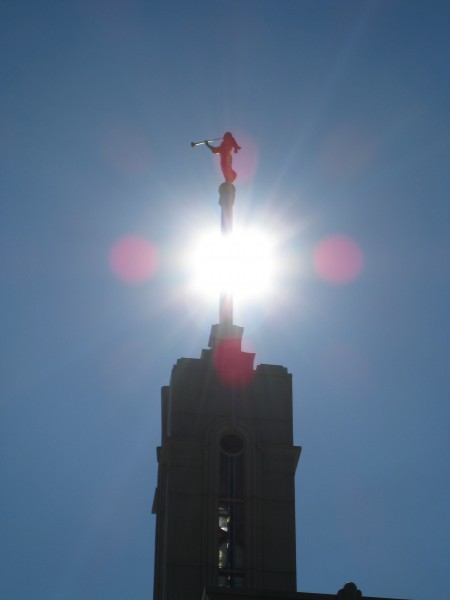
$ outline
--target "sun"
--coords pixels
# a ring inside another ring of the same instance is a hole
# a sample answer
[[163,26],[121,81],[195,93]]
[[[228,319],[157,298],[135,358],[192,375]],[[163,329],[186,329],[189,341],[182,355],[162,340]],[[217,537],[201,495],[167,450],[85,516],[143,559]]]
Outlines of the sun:
[[232,293],[236,300],[245,301],[266,295],[271,289],[273,285],[274,263],[274,242],[264,231],[253,229],[237,230],[230,234],[225,236],[215,232],[209,233],[197,239],[189,258],[189,268],[192,275],[191,286],[195,292],[217,298],[222,293]]

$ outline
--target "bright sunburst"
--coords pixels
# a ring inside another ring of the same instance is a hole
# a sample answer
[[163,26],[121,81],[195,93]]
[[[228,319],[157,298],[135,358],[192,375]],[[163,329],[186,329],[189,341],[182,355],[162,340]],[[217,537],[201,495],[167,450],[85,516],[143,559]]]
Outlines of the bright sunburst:
[[197,241],[189,259],[190,267],[192,271],[192,287],[196,292],[217,297],[222,292],[232,292],[236,298],[242,301],[254,297],[264,295],[271,290],[274,268],[274,261],[273,242],[268,235],[258,230],[240,230],[224,237],[216,232],[205,235]]

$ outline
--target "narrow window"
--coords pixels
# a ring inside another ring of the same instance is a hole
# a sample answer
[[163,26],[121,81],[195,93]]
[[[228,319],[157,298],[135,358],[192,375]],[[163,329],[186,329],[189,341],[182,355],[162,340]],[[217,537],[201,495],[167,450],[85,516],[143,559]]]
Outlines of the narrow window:
[[231,588],[242,587],[244,576],[244,557],[243,550],[244,528],[243,518],[244,488],[244,457],[243,452],[244,444],[241,438],[233,434],[228,434],[222,437],[220,444],[219,497],[219,512],[218,516],[219,536],[218,566],[219,576],[219,586]]

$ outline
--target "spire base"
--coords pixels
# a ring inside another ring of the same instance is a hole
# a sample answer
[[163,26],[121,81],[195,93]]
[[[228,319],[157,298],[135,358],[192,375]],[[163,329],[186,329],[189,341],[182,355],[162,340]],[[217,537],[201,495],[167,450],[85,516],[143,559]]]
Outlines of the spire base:
[[220,323],[212,325],[208,345],[208,347],[213,349],[216,348],[225,341],[240,351],[241,349],[241,345],[244,328],[230,323]]

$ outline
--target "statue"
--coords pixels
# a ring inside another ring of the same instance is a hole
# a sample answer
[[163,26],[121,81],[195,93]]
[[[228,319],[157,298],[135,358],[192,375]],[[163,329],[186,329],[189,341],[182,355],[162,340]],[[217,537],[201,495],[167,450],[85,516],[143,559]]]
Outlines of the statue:
[[237,153],[241,148],[237,143],[231,132],[225,132],[222,143],[217,147],[210,145],[209,141],[205,141],[205,145],[215,154],[220,154],[221,162],[221,167],[226,183],[233,183],[237,176],[236,172],[232,168],[232,157],[231,152]]
[[[233,183],[237,176],[236,172],[232,169],[232,158],[231,154],[232,150],[236,153],[241,149],[233,136],[230,132],[226,132],[222,138],[216,138],[213,140],[205,140],[201,142],[191,142],[191,146],[194,147],[205,144],[214,154],[220,154],[221,160],[221,167],[226,183]],[[219,139],[223,139],[222,143],[217,147],[211,145],[210,142],[218,140]]]

